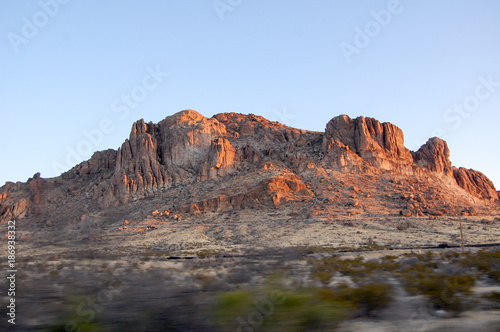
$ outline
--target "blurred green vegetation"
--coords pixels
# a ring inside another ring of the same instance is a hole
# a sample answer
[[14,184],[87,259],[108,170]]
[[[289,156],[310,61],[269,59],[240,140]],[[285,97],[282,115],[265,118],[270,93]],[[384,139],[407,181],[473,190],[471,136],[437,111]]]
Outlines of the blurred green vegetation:
[[342,298],[359,307],[362,303],[364,307],[363,313],[369,315],[372,310],[376,310],[379,303],[382,308],[390,301],[391,291],[388,285],[376,281],[385,278],[397,278],[410,295],[423,295],[436,310],[445,310],[457,315],[466,310],[471,309],[476,301],[472,297],[471,289],[478,278],[484,278],[497,283],[500,279],[500,251],[484,251],[462,254],[455,251],[448,251],[439,255],[429,251],[423,254],[405,254],[400,257],[394,256],[387,256],[377,259],[366,261],[361,257],[342,259],[338,254],[308,261],[311,268],[311,277],[319,282],[325,287],[335,287],[336,278],[348,278],[356,287],[346,287],[338,294],[348,294]]
[[350,303],[341,301],[338,297],[332,297],[325,294],[322,289],[306,288],[289,289],[282,287],[278,288],[265,286],[245,290],[241,290],[224,293],[219,296],[213,311],[213,316],[215,324],[224,330],[231,331],[237,330],[270,331],[296,332],[303,331],[319,331],[325,328],[334,328],[343,320],[349,317],[349,313],[352,309]]
[[52,324],[43,329],[44,331],[57,332],[63,332],[76,331],[81,332],[104,331],[103,325],[98,316],[96,310],[88,306],[88,302],[85,296],[71,296],[66,299],[67,304],[65,312],[60,313],[60,317]]
[[[383,318],[387,308],[405,300],[404,296],[418,296],[426,300],[433,310],[443,310],[449,315],[457,315],[478,305],[482,310],[499,308],[500,292],[496,291],[483,294],[473,294],[473,287],[479,280],[479,285],[498,285],[500,270],[500,251],[485,250],[463,254],[455,250],[447,250],[441,253],[407,254],[368,259],[351,254],[348,258],[328,247],[316,248],[322,252],[310,254],[311,247],[303,247],[299,256],[287,253],[280,257],[277,250],[263,260],[242,258],[227,260],[217,257],[222,252],[215,250],[197,250],[198,258],[209,257],[214,259],[193,259],[182,263],[185,268],[175,267],[165,269],[152,265],[145,269],[138,260],[120,264],[107,261],[96,261],[97,274],[56,263],[52,270],[43,265],[32,264],[37,276],[42,272],[47,276],[36,280],[39,284],[45,280],[51,284],[65,284],[65,299],[57,305],[53,321],[43,325],[39,330],[52,331],[70,331],[74,325],[81,331],[117,331],[131,329],[139,331],[164,331],[166,326],[173,329],[181,326],[187,330],[195,326],[201,330],[230,331],[282,331],[315,331],[332,330],[344,321],[358,317],[371,318]],[[110,280],[115,269],[123,269],[120,284],[110,300],[97,307],[88,301],[88,295],[95,296]],[[166,253],[151,252],[150,259],[162,262]],[[132,309],[126,305],[131,298],[138,299],[139,306]],[[220,267],[214,270],[214,264]]]
[[351,277],[354,282],[361,282],[364,280],[370,279],[376,272],[380,275],[387,274],[397,269],[398,265],[394,260],[395,258],[390,256],[384,257],[379,260],[374,260],[364,261],[363,257],[360,257],[343,259],[339,256],[333,255],[333,256],[317,259],[308,260],[311,267],[311,274],[312,278],[317,280],[324,284],[325,286],[329,284],[334,276],[339,275]]
[[449,311],[456,315],[467,309],[472,308],[472,302],[465,300],[465,297],[471,295],[470,289],[474,284],[476,279],[474,276],[462,275],[449,276],[445,274],[433,271],[429,272],[411,271],[406,270],[403,274],[405,284],[408,292],[414,295],[422,294],[426,296],[435,309],[440,309]]
[[500,282],[500,251],[489,252],[487,251],[481,251],[477,253],[466,253],[465,258],[456,258],[455,260],[461,263],[465,267],[471,269],[476,269],[480,274],[485,275],[489,278],[496,282]]

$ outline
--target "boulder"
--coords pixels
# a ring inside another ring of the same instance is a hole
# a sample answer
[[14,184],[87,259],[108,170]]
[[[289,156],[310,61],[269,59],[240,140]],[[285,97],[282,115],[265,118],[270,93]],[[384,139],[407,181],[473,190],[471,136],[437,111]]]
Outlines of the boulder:
[[400,215],[404,216],[405,217],[410,217],[412,214],[411,210],[407,209],[404,209],[400,211]]

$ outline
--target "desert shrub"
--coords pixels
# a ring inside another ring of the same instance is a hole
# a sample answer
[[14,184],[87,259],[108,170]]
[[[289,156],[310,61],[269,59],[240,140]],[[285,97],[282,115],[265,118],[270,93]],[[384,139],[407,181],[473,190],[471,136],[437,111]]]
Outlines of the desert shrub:
[[248,311],[251,306],[253,298],[252,294],[248,291],[244,290],[240,290],[238,291],[233,291],[225,293],[219,296],[217,300],[217,303],[212,313],[215,322],[221,325],[230,324],[232,320],[236,317],[244,315]]
[[332,256],[316,260],[310,260],[310,264],[312,265],[311,276],[326,285],[337,272],[343,275],[352,277],[354,281],[367,276],[373,271],[372,266],[366,266],[363,262],[363,257],[358,257],[350,259],[342,259],[336,256]]
[[[475,284],[475,276],[461,275],[449,276],[445,274],[435,272],[427,267],[418,264],[402,273],[406,288],[410,294],[422,294],[426,296],[435,309],[441,309],[453,312],[456,315],[470,307],[463,298],[471,294],[470,289]],[[420,266],[423,270],[418,270]]]
[[414,257],[417,257],[421,263],[422,262],[426,267],[432,268],[436,268],[439,266],[440,262],[440,260],[435,256],[433,252],[429,251],[428,251],[424,254],[418,254]]
[[309,288],[288,289],[263,286],[249,290],[228,292],[220,295],[213,311],[214,323],[224,330],[232,331],[236,329],[258,331],[319,331],[325,328],[333,328],[344,319],[348,317],[349,305],[339,301],[333,296],[327,296],[317,289]]
[[334,327],[343,319],[347,317],[347,313],[350,308],[346,303],[323,297],[316,289],[300,289],[295,291],[283,292],[283,303],[276,307],[276,315],[271,316],[269,320],[269,324],[263,324],[275,331],[310,331],[321,330],[326,327],[330,328]]
[[330,281],[332,277],[336,274],[337,270],[337,266],[339,258],[335,255],[334,255],[320,259],[312,259],[308,261],[311,266],[311,277],[314,279],[319,280],[322,284],[327,285]]
[[392,272],[397,270],[399,266],[398,263],[390,259],[372,260],[364,261],[363,257],[358,257],[350,259],[342,259],[336,256],[333,256],[315,260],[310,260],[309,262],[312,267],[311,270],[311,277],[326,285],[330,282],[331,278],[337,273],[351,277],[354,282],[367,282],[377,272]]
[[388,283],[376,283],[369,283],[363,284],[356,288],[353,288],[343,285],[336,291],[337,299],[342,302],[350,304],[355,307],[361,316],[372,316],[377,311],[387,307],[393,298],[393,291]]
[[334,275],[335,271],[333,270],[328,269],[324,268],[323,269],[319,267],[320,268],[316,268],[311,274],[311,277],[319,281],[324,285],[328,285],[330,281]]
[[337,267],[339,268],[340,272],[347,275],[351,274],[355,274],[358,270],[362,269],[363,265],[364,258],[360,256],[359,256],[355,258],[339,259],[337,263]]
[[458,258],[460,257],[461,253],[456,251],[447,251],[443,253],[441,253],[441,258],[445,260],[459,259]]
[[479,273],[497,282],[500,282],[500,251],[494,251],[490,252],[486,251],[481,251],[474,254],[468,252],[465,257],[457,261],[468,268],[473,268],[477,269]]
[[356,287],[350,287],[345,284],[340,285],[336,290],[324,290],[324,296],[330,291],[330,299],[340,303],[344,303],[350,307],[361,316],[371,316],[376,311],[384,308],[389,304],[393,297],[393,291],[388,283],[373,282],[375,272],[396,271],[399,267],[398,263],[392,259],[370,260],[365,262],[362,257],[358,257],[351,259],[342,259],[336,256],[315,260],[311,260],[312,270],[311,276],[325,285],[328,285],[332,277],[337,273],[350,277],[359,285]]
[[493,291],[482,295],[481,297],[484,299],[489,301],[493,303],[493,307],[496,308],[500,308],[500,292]]
[[213,249],[204,249],[196,251],[196,254],[198,258],[206,258],[215,257],[219,255],[221,255],[225,252],[219,250]]
[[364,263],[364,267],[367,272],[371,274],[372,273],[378,271],[385,271],[392,272],[398,269],[399,265],[399,264],[392,259],[383,258],[380,260],[370,260]]
[[78,311],[79,306],[83,303],[87,303],[85,297],[81,296],[77,296],[75,297],[67,298],[67,305],[65,309],[66,311],[62,313],[51,323],[43,327],[42,330],[55,332],[78,331],[85,332],[98,331],[102,331],[104,330],[102,322],[100,318],[93,309],[86,308],[82,311]]

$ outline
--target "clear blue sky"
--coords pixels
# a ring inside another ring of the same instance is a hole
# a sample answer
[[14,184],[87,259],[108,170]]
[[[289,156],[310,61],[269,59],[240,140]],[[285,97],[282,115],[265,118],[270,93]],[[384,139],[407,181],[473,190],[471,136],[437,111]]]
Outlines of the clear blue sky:
[[[25,181],[38,171],[45,177],[57,176],[61,168],[69,169],[72,161],[88,159],[93,151],[119,147],[128,136],[133,122],[141,118],[155,122],[183,109],[194,109],[208,117],[221,112],[253,113],[303,129],[322,131],[330,118],[345,113],[352,117],[362,115],[393,123],[404,130],[407,147],[415,151],[431,136],[440,136],[448,141],[453,165],[481,170],[500,188],[499,124],[500,113],[500,2],[496,0],[447,1],[415,0],[388,1],[268,0],[163,0],[135,1],[65,0],[17,1],[0,0],[0,109],[2,115],[0,181]],[[84,130],[94,133],[91,140],[85,136]],[[150,72],[159,71],[155,80]]]

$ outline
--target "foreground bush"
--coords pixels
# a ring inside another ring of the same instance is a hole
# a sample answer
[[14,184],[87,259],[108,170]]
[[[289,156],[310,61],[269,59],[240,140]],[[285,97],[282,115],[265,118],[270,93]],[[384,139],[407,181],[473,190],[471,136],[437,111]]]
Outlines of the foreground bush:
[[341,286],[337,291],[337,297],[341,300],[351,304],[356,308],[359,315],[364,316],[373,316],[376,311],[386,308],[393,298],[393,292],[389,284],[377,282],[379,283],[373,283],[363,284],[356,288]]
[[465,298],[471,294],[470,288],[475,284],[475,277],[467,275],[459,275],[451,276],[426,269],[422,271],[417,271],[410,269],[403,274],[406,289],[410,294],[415,295],[421,294],[425,295],[436,310],[444,310],[449,311],[456,315],[471,307],[471,302],[468,303]]
[[229,292],[220,295],[213,311],[213,317],[216,324],[223,329],[229,331],[267,331],[281,331],[285,332],[292,331],[319,331],[325,328],[334,328],[344,319],[349,318],[349,312],[353,309],[348,304],[326,296],[317,289],[308,289],[304,288],[295,290],[277,289],[263,287],[250,290]]
[[491,252],[487,251],[481,251],[474,254],[468,253],[465,258],[457,260],[463,265],[468,268],[473,268],[478,270],[479,274],[484,275],[490,279],[495,282],[500,282],[500,251],[495,251]]
[[229,331],[287,331],[320,331],[326,328],[334,328],[343,320],[359,316],[373,316],[375,312],[386,307],[391,302],[393,293],[390,285],[383,283],[364,283],[354,287],[349,287],[345,283],[334,289],[326,288],[295,288],[291,289],[283,286],[286,282],[278,282],[274,284],[258,287],[247,290],[232,291],[220,295],[212,312],[214,322],[220,327]]

